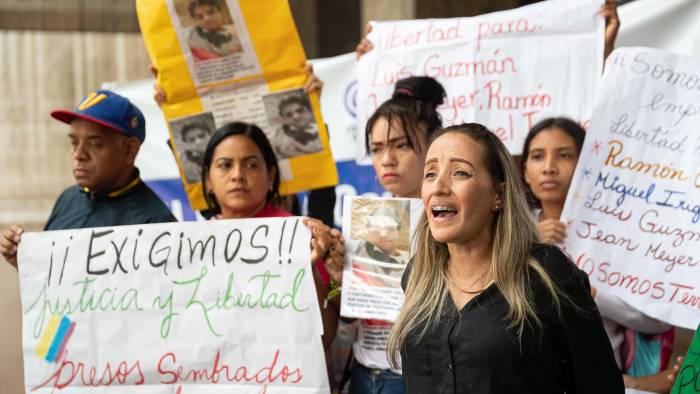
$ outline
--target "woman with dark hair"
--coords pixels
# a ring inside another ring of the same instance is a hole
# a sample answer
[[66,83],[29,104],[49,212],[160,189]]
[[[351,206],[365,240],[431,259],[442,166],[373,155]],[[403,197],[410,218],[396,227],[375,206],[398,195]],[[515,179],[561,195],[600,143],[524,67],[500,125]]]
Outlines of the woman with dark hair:
[[443,103],[446,93],[441,84],[431,77],[409,77],[396,82],[392,97],[379,106],[368,120],[365,127],[366,147],[379,181],[383,188],[398,197],[418,197],[422,180],[420,174],[424,161],[426,140],[431,133],[443,125],[437,107]]
[[[520,173],[527,192],[541,242],[548,244],[562,244],[566,237],[566,226],[560,219],[585,137],[585,130],[574,121],[566,118],[547,118],[536,124],[529,132],[524,142]],[[658,320],[649,317],[627,304],[618,297],[607,293],[596,294],[594,289],[594,297],[603,320],[604,327],[612,346],[616,362],[623,372],[644,375],[652,375],[639,378],[625,375],[625,386],[641,388],[651,391],[670,389],[670,381],[665,377],[670,371],[658,372],[666,366],[670,354],[662,361],[661,350],[655,355],[658,365],[654,368],[640,368],[639,364],[633,370],[631,356],[628,363],[622,352],[624,338],[635,336],[639,333],[654,335],[665,333],[661,338],[663,343],[672,342],[671,326]]]
[[445,128],[433,133],[427,147],[421,194],[425,209],[414,238],[415,254],[404,275],[405,302],[391,332],[388,349],[393,365],[399,363],[396,354],[400,350],[407,393],[624,393],[623,383],[589,288],[588,278],[558,248],[538,244],[536,229],[529,215],[523,189],[511,156],[502,142],[483,125],[473,123]]
[[[209,209],[216,211],[217,218],[228,219],[237,218],[290,216],[274,206],[274,202],[279,196],[280,177],[276,158],[271,146],[263,131],[255,125],[239,122],[225,124],[215,132],[210,139],[204,153],[202,172],[202,186],[205,191],[204,195]],[[239,181],[230,189],[224,185],[232,178]],[[238,166],[238,173],[230,174],[234,164]]]
[[520,165],[520,174],[525,184],[528,200],[535,213],[539,232],[543,242],[551,244],[564,242],[566,226],[559,220],[578,159],[585,137],[585,130],[577,123],[567,118],[546,118],[533,126],[525,138]]
[[[254,125],[241,122],[233,122],[220,127],[212,136],[206,148],[203,161],[202,180],[206,202],[214,214],[214,219],[229,219],[275,217],[287,217],[291,214],[273,205],[279,194],[280,177],[278,165],[270,143],[261,129]],[[304,224],[308,226],[312,232],[311,247],[311,261],[319,302],[322,306],[329,289],[320,276],[326,271],[339,282],[343,264],[344,244],[340,232],[325,225],[319,220],[304,217]],[[324,348],[329,348],[337,325],[337,315],[334,308],[322,308],[322,315],[324,323]]]
[[[441,84],[432,78],[419,76],[402,79],[396,82],[392,97],[379,106],[367,122],[365,131],[366,139],[366,147],[378,180],[382,187],[396,197],[413,198],[419,197],[427,141],[430,134],[441,126],[441,118],[436,109],[444,101],[445,91]],[[404,382],[398,367],[392,371],[385,352],[389,333],[392,325],[390,322],[375,320],[360,320],[353,348],[354,356],[350,380],[350,394],[384,394],[403,393]]]

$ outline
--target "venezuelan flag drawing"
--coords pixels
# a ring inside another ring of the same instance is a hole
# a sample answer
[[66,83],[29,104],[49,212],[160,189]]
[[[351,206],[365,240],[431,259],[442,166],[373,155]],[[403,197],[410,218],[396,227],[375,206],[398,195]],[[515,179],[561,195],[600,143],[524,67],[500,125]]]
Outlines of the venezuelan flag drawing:
[[42,335],[36,348],[36,353],[38,357],[44,359],[49,362],[55,362],[60,359],[74,330],[76,323],[65,316],[52,315]]

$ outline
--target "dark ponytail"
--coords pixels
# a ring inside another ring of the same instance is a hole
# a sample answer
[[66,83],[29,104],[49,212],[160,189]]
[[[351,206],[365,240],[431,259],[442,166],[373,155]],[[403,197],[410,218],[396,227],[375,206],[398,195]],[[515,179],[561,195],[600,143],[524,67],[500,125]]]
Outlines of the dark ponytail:
[[432,132],[442,127],[442,120],[437,108],[444,103],[446,93],[442,85],[433,78],[425,76],[417,76],[402,79],[396,82],[392,97],[379,106],[369,119],[365,129],[365,142],[367,153],[370,154],[370,143],[371,131],[376,121],[382,118],[386,119],[390,128],[395,126],[396,121],[405,130],[409,145],[416,152],[417,139],[423,139],[420,133],[425,133],[426,141]]

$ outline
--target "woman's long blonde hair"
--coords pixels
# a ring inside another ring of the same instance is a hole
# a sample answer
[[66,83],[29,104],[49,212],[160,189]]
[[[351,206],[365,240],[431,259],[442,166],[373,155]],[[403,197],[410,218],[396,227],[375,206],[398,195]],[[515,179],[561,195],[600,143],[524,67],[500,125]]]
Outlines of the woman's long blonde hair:
[[[515,329],[520,339],[527,325],[541,325],[534,307],[528,279],[528,268],[537,273],[551,294],[556,309],[559,310],[562,293],[542,267],[531,255],[532,248],[538,238],[535,225],[529,211],[524,192],[514,163],[504,144],[484,126],[476,123],[468,123],[438,130],[432,135],[428,145],[442,135],[449,133],[459,133],[468,137],[483,147],[485,164],[503,201],[502,208],[497,214],[492,229],[492,247],[490,269],[489,273],[508,304],[508,312],[505,318],[508,322],[508,329]],[[436,325],[443,312],[444,301],[448,295],[448,263],[449,255],[447,245],[436,241],[431,234],[426,214],[424,212],[413,239],[415,253],[405,292],[405,302],[390,334],[387,351],[391,365],[396,368],[399,364],[397,357],[401,348],[411,334],[412,340],[419,340]]]

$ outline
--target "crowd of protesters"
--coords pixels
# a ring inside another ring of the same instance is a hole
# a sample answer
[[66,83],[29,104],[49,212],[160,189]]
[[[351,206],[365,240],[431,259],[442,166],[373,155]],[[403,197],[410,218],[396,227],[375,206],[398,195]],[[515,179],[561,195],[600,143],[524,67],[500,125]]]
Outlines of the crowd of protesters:
[[[431,77],[415,76],[396,81],[393,96],[379,106],[365,126],[366,148],[380,185],[395,197],[422,198],[425,210],[415,234],[415,249],[401,280],[406,301],[395,323],[380,322],[388,334],[373,340],[387,351],[364,348],[362,342],[368,331],[379,323],[373,320],[345,321],[358,326],[348,367],[349,393],[428,393],[437,392],[500,393],[623,393],[625,387],[657,392],[669,392],[681,359],[671,361],[659,351],[656,364],[647,369],[625,355],[623,343],[629,336],[667,343],[673,339],[673,328],[590,286],[588,278],[558,247],[566,237],[566,227],[560,217],[586,133],[576,122],[565,118],[548,118],[533,126],[526,138],[518,165],[487,125],[473,123],[444,127],[438,109],[445,99],[445,89]],[[139,109],[123,96],[100,89],[84,98],[73,111],[57,110],[50,115],[67,124],[75,184],[60,194],[43,230],[71,229],[176,221],[167,208],[140,178],[134,162],[145,136],[145,120]],[[201,181],[210,220],[292,216],[280,204],[280,169],[273,142],[254,124],[229,122],[211,134],[201,157]],[[303,223],[311,229],[311,261],[324,327],[323,345],[329,350],[339,322],[339,299],[328,294],[342,279],[345,245],[341,233],[322,220],[307,217]],[[13,225],[0,236],[0,253],[15,267],[23,229]],[[619,24],[614,2],[605,3],[600,13],[606,19],[605,56],[611,52]],[[309,203],[320,219],[333,211],[332,193]],[[397,213],[381,210],[383,231],[396,231],[399,221]],[[310,70],[305,90],[321,90],[322,84]],[[393,254],[392,250],[367,243],[365,253]],[[357,47],[358,57],[373,49],[364,37]],[[168,99],[157,85],[155,97],[160,104]]]

